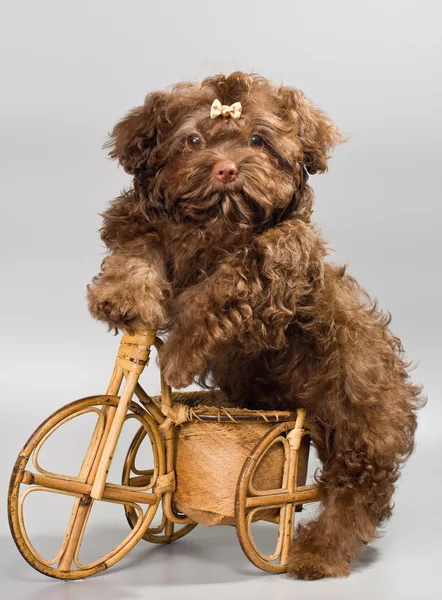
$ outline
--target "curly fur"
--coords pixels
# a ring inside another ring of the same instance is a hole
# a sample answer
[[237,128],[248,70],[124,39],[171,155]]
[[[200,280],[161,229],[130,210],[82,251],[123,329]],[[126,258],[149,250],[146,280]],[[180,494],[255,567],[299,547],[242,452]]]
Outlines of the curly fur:
[[[133,187],[115,200],[104,214],[102,237],[110,252],[87,291],[91,314],[116,329],[156,328],[168,337],[158,357],[167,383],[182,388],[197,378],[202,387],[220,387],[235,405],[251,408],[306,408],[314,427],[315,444],[323,466],[317,480],[323,491],[322,508],[317,518],[300,528],[290,553],[289,574],[304,579],[346,575],[361,546],[375,537],[377,527],[391,515],[392,497],[400,467],[412,451],[416,421],[415,411],[424,403],[420,388],[410,381],[400,341],[390,332],[388,318],[344,269],[325,261],[326,245],[310,221],[313,193],[307,182],[309,174],[326,171],[330,150],[343,139],[334,123],[295,88],[277,87],[260,76],[235,73],[208,78],[200,84],[179,84],[169,92],[154,92],[115,126],[109,144],[110,152],[133,177]],[[225,105],[240,101],[244,109],[241,119],[209,119],[209,108],[216,97]],[[211,175],[215,162],[227,159],[236,163],[239,174],[234,182],[222,185]],[[264,145],[255,148],[248,143],[252,135],[260,135]],[[186,140],[197,133],[202,143],[195,150]]]

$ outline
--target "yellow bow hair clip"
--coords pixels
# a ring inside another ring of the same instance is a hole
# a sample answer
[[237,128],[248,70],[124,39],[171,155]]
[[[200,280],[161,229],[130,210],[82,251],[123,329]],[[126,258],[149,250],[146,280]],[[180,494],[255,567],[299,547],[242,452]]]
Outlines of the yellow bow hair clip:
[[219,116],[226,118],[230,117],[234,119],[240,118],[242,113],[242,106],[240,102],[236,102],[230,106],[226,105],[222,105],[218,99],[215,99],[211,106],[210,113],[210,118],[213,119]]

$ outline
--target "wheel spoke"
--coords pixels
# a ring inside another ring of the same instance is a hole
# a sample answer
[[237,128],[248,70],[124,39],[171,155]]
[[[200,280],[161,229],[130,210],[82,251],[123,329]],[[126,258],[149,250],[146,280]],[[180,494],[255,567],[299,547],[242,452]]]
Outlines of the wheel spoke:
[[[74,481],[70,481],[53,476],[46,476],[26,471],[23,475],[22,483],[42,487],[47,491],[59,492],[76,496],[89,496],[93,485]],[[159,498],[157,494],[151,493],[140,492],[131,487],[115,484],[106,484],[103,493],[102,500],[124,504],[130,502],[134,502],[153,505],[158,502]]]
[[87,564],[82,564],[79,560],[79,554],[81,545],[81,541],[84,535],[87,522],[85,521],[79,542],[76,547],[75,553],[73,559],[75,566],[79,569],[91,569],[107,562],[110,559],[119,553],[127,544],[131,540],[136,537],[143,523],[143,510],[137,503],[130,503],[130,506],[136,511],[137,517],[136,525],[133,529],[120,544],[107,554],[95,561]]
[[131,487],[149,487],[152,479],[152,474],[147,474],[149,475],[138,475],[130,478],[129,481],[128,485]]
[[70,571],[74,557],[76,556],[80,548],[92,507],[93,501],[89,495],[84,495],[75,503],[64,539],[67,540],[66,548],[61,557],[58,566],[61,571]]
[[69,415],[62,420],[55,426],[47,432],[47,434],[43,437],[35,448],[32,455],[32,462],[36,471],[43,475],[52,476],[65,479],[74,479],[67,475],[58,475],[41,467],[39,463],[39,454],[42,447],[47,441],[60,427],[73,419],[85,414],[95,413],[98,417],[97,421],[89,446],[78,475],[75,479],[82,481],[86,481],[92,466],[93,460],[95,456],[103,434],[105,423],[105,414],[102,409],[95,407],[90,407]]
[[[278,536],[275,551],[272,555],[267,555],[262,552],[257,546],[254,540],[253,536],[250,536],[250,542],[254,550],[259,557],[264,561],[270,563],[276,560],[280,556],[282,548],[283,540],[283,533],[282,528],[280,525],[278,528]],[[248,530],[250,531],[252,523],[256,514],[259,514],[263,507],[258,507],[250,510],[247,516],[246,522]],[[282,509],[283,514],[287,507],[282,507],[273,505],[269,505],[268,508],[280,508],[280,513]],[[281,522],[282,520],[280,516]]]
[[246,499],[246,508],[265,507],[279,505],[286,503],[301,504],[320,500],[321,496],[320,490],[315,485],[308,485],[304,486],[300,486],[292,493],[282,490],[278,493],[273,493],[254,496],[248,496]]
[[[43,492],[48,491],[48,489],[40,486],[32,486],[25,490],[20,496],[18,500],[18,518],[21,528],[21,533],[28,547],[32,549],[32,553],[45,565],[50,566],[58,562],[65,550],[68,543],[69,537],[68,532],[70,533],[71,521],[69,524],[67,533],[59,550],[55,557],[50,560],[45,559],[35,548],[30,541],[24,522],[24,516],[23,511],[25,499],[32,493],[39,491]],[[76,497],[76,502],[77,504],[80,498]],[[63,492],[59,491],[55,493],[63,494]]]
[[[256,462],[252,472],[248,486],[248,492],[253,496],[259,496],[264,495],[269,492],[265,490],[257,489],[253,484],[254,478],[256,473],[259,468],[261,462],[266,455],[273,447],[278,445],[282,446],[282,449],[286,458],[289,452],[289,445],[287,439],[283,435],[279,435],[279,436],[275,438],[261,455]],[[282,478],[281,485],[281,492],[287,487],[287,469],[283,468]]]

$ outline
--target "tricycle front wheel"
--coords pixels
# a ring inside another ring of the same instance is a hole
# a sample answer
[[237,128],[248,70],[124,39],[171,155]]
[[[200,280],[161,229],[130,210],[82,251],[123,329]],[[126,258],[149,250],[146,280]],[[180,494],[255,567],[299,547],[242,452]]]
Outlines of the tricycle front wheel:
[[[81,579],[103,571],[122,559],[144,535],[153,519],[161,501],[161,496],[153,491],[157,478],[165,473],[165,460],[163,440],[157,425],[147,411],[135,402],[131,402],[125,420],[135,419],[139,422],[143,440],[147,434],[152,446],[154,465],[147,484],[134,486],[129,480],[128,485],[106,483],[100,501],[93,500],[90,495],[100,456],[105,443],[113,410],[118,406],[119,397],[106,395],[85,398],[67,405],[46,419],[32,435],[17,458],[10,481],[8,501],[8,514],[11,531],[18,549],[29,564],[43,574],[60,579]],[[60,547],[55,557],[47,559],[38,552],[31,541],[26,528],[24,506],[27,498],[35,492],[48,492],[72,497],[74,501],[66,532],[61,537]],[[40,450],[54,432],[69,422],[86,414],[92,414],[97,418],[88,449],[78,473],[74,475],[51,472],[41,467],[39,460]],[[80,548],[94,501],[122,504],[127,511],[130,507],[132,518],[130,533],[113,550],[91,562],[84,564],[79,559]]]

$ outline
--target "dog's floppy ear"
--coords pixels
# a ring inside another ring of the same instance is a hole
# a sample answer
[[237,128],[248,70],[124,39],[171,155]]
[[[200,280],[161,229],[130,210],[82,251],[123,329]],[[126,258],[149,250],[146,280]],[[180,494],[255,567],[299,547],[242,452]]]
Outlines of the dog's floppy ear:
[[301,91],[290,87],[281,87],[280,92],[285,105],[285,108],[289,110],[297,125],[297,135],[300,142],[303,155],[303,162],[306,169],[310,174],[327,171],[327,164],[332,148],[345,140],[334,122],[326,115],[309,101]]
[[110,148],[109,157],[118,160],[126,172],[133,175],[140,168],[147,163],[149,155],[157,142],[158,129],[163,119],[168,92],[153,92],[147,96],[143,105],[132,110],[122,119],[113,128],[109,141],[103,147]]

